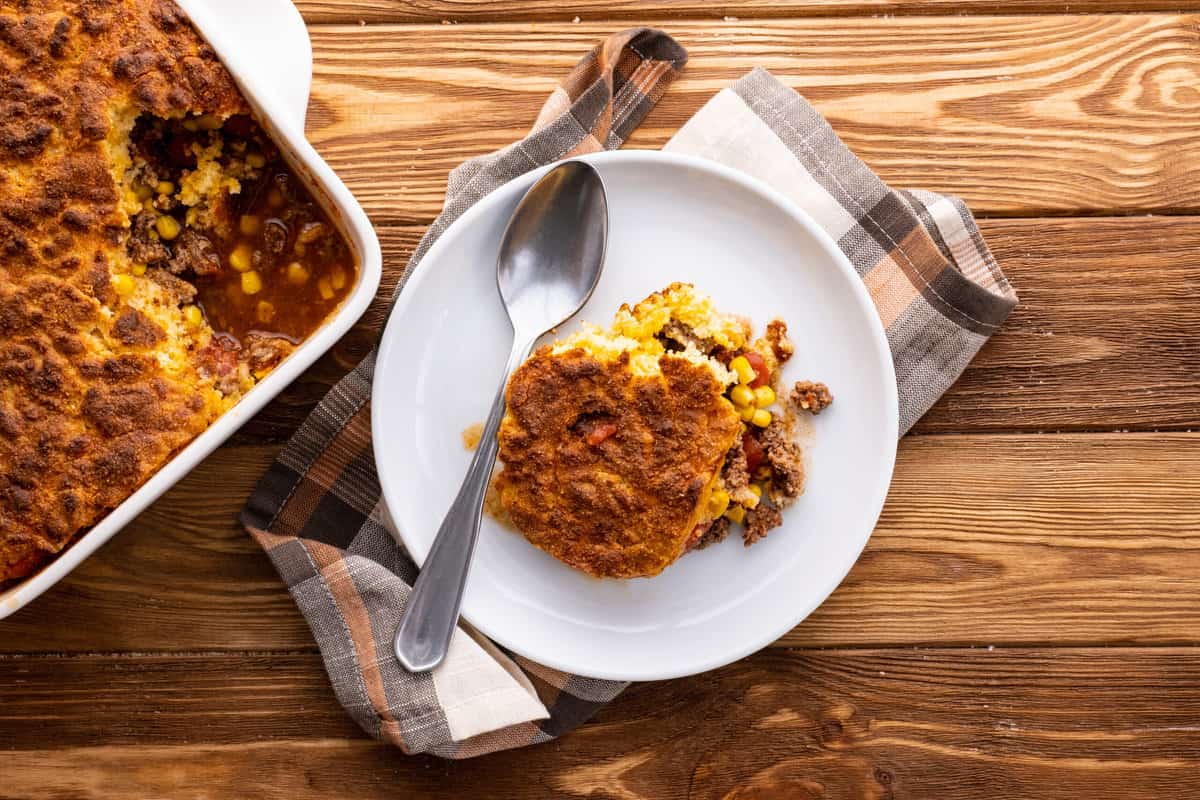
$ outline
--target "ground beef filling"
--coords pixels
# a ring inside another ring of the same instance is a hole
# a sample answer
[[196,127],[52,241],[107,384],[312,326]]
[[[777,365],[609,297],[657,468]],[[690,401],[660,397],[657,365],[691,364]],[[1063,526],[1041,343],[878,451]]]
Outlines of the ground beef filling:
[[[793,426],[794,418],[789,414],[774,416],[766,427],[747,425],[744,435],[728,452],[720,478],[720,488],[728,494],[733,516],[721,516],[697,534],[695,547],[699,549],[724,540],[729,535],[732,520],[742,523],[744,544],[748,546],[759,541],[782,522],[782,511],[804,493],[805,473],[802,448],[795,440]],[[769,386],[776,387],[779,381],[779,368],[795,354],[795,347],[788,337],[786,323],[773,319],[767,326],[764,337],[754,344],[754,349],[768,366],[770,377]],[[832,402],[832,395],[824,384],[808,381],[797,382],[785,401],[802,410],[816,415]],[[721,355],[713,343],[695,335],[687,326],[672,322],[659,335],[666,345],[681,349],[692,346],[707,354]]]
[[805,477],[802,452],[799,446],[792,438],[784,423],[777,419],[759,434],[759,440],[765,454],[766,461],[770,468],[770,489],[772,501],[781,502],[793,500],[803,492]]
[[782,525],[782,512],[776,507],[762,502],[759,506],[747,512],[743,536],[745,546],[751,546],[767,536],[770,530]]
[[221,262],[215,247],[208,237],[191,228],[185,228],[172,244],[172,253],[166,268],[175,275],[212,276],[221,273]]
[[131,228],[127,242],[127,251],[131,260],[136,263],[155,265],[165,262],[171,257],[171,252],[157,235],[154,229],[158,214],[147,211],[140,212],[132,219]]
[[799,381],[794,386],[790,398],[793,405],[798,409],[816,415],[831,404],[833,400],[832,394],[826,385],[822,383],[809,381]]
[[731,521],[725,517],[720,517],[712,523],[709,527],[703,534],[695,545],[696,549],[703,549],[711,545],[716,544],[724,540],[729,535],[731,528]]

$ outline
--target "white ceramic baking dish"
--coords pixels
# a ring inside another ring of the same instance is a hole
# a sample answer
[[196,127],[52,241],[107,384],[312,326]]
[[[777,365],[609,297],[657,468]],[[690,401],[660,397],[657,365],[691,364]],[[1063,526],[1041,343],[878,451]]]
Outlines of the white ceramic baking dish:
[[275,140],[297,174],[340,225],[360,264],[356,283],[338,311],[294,351],[292,355],[122,503],[41,570],[0,594],[0,620],[13,613],[54,585],[189,472],[344,335],[365,310],[378,289],[381,273],[381,253],[378,239],[364,211],[345,186],[304,137],[304,123],[312,71],[311,47],[303,21],[291,0],[176,0],[232,73],[257,116]]

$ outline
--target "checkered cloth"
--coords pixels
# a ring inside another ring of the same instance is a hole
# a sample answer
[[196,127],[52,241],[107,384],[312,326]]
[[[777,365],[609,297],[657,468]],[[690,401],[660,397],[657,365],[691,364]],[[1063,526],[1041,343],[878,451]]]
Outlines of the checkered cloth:
[[[461,623],[444,664],[428,674],[408,674],[392,655],[393,636],[417,570],[390,532],[371,449],[369,401],[374,364],[373,352],[331,391],[288,444],[247,503],[241,520],[269,555],[312,628],[339,701],[367,732],[409,751],[463,758],[550,740],[580,725],[626,685],[565,674],[507,653]],[[958,376],[1015,305],[1016,296],[986,248],[967,208],[958,200],[926,192],[892,191],[842,144],[825,121],[805,100],[761,69],[754,71],[714,97],[673,138],[666,149],[710,158],[752,174],[802,205],[836,239],[866,284],[887,330],[899,385],[901,429],[906,432]],[[465,163],[451,174],[444,208],[410,261],[406,277],[445,228],[484,195],[529,170],[572,155],[619,147],[682,68],[687,55],[673,39],[658,31],[637,28],[611,37],[586,56],[548,100],[529,136],[503,150]]]

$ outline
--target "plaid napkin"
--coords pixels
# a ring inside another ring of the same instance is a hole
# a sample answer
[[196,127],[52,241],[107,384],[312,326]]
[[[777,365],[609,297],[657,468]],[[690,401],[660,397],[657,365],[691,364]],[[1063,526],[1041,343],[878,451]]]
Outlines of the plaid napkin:
[[[294,436],[254,492],[241,516],[244,524],[269,555],[312,628],[339,701],[368,733],[408,751],[460,758],[547,741],[580,725],[626,686],[563,673],[507,653],[461,623],[444,664],[429,674],[408,674],[391,653],[393,636],[417,569],[391,533],[374,466],[369,425],[374,352],[332,390]],[[892,191],[842,144],[825,121],[805,100],[761,69],[754,71],[714,97],[673,138],[666,149],[708,157],[756,176],[802,205],[836,239],[866,284],[886,327],[899,383],[901,430],[906,431],[939,398],[1016,304],[1016,296],[987,249],[967,208],[959,200],[926,192]],[[549,98],[528,137],[500,151],[469,161],[450,174],[444,209],[416,250],[405,278],[447,226],[484,195],[529,170],[572,155],[619,147],[683,67],[687,55],[673,39],[658,31],[636,28],[610,37],[583,59]]]

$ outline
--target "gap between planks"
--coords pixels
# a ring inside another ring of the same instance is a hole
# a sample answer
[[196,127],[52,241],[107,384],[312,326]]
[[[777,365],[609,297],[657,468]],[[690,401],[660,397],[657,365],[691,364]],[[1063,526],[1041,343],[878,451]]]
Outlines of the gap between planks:
[[[1196,642],[1190,644],[1175,642],[1097,642],[1086,640],[1026,640],[993,644],[981,644],[977,641],[936,640],[927,643],[905,644],[884,641],[824,646],[811,646],[792,643],[789,635],[762,647],[746,658],[775,649],[799,656],[829,656],[898,653],[942,652],[967,654],[1049,650],[1077,653],[1102,652],[1162,651],[1200,652],[1200,633]],[[0,652],[0,663],[38,660],[58,661],[99,660],[152,660],[169,661],[189,659],[233,659],[317,656],[321,652],[315,643],[311,648],[201,650],[156,650],[120,651]]]
[[473,2],[450,0],[297,0],[296,4],[309,25],[368,24],[499,24],[519,22],[572,22],[577,17],[589,23],[699,22],[812,18],[886,18],[910,16],[1022,16],[1057,14],[1124,14],[1186,12],[1200,10],[1197,0],[1082,0],[1068,4],[1051,0],[1011,0],[999,8],[993,0],[737,0],[721,3],[708,3],[695,0],[477,0]]

